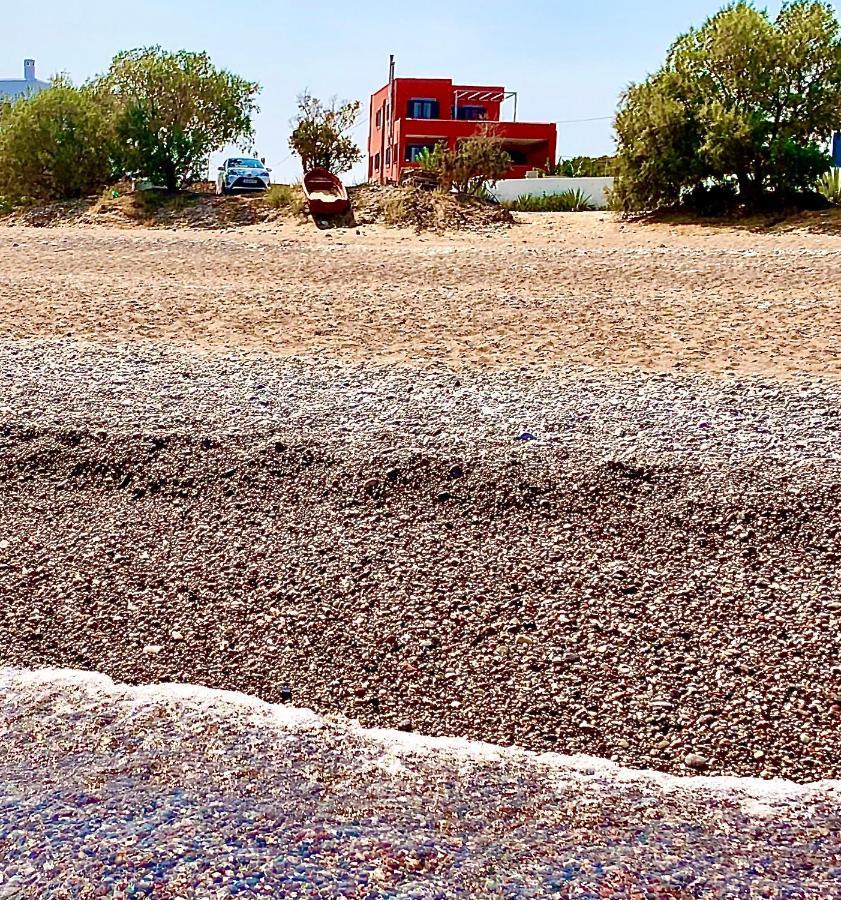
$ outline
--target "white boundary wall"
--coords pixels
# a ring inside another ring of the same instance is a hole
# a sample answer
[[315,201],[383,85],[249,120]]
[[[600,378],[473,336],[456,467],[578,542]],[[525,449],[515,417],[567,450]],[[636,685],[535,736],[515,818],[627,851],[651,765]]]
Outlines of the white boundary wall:
[[514,201],[522,195],[543,196],[557,194],[570,190],[580,190],[589,197],[593,206],[601,210],[607,207],[605,192],[612,187],[614,179],[610,177],[547,177],[531,179],[506,179],[498,182],[491,192],[501,201]]

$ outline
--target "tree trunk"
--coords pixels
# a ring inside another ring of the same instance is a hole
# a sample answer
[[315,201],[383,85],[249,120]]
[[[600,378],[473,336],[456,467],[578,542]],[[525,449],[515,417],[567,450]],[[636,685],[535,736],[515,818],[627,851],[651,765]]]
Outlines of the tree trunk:
[[177,192],[179,186],[174,164],[171,160],[167,160],[164,165],[165,186],[168,192],[173,193]]
[[756,180],[751,178],[747,172],[743,171],[736,174],[739,188],[739,194],[741,202],[747,207],[751,209],[755,208],[758,204],[759,199],[761,195],[761,186]]

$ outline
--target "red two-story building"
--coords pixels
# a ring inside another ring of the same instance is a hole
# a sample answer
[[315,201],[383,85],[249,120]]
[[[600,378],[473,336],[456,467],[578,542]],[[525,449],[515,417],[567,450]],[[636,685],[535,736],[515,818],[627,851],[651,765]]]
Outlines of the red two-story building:
[[[506,178],[523,178],[529,170],[544,169],[555,162],[557,131],[555,124],[516,122],[516,95],[499,86],[456,85],[449,79],[393,78],[371,97],[369,133],[369,180],[381,183],[398,183],[404,169],[416,166],[416,158],[423,150],[441,143],[452,149],[463,139],[488,131],[499,139],[513,161]],[[501,121],[502,106],[506,100],[513,101],[514,121]]]

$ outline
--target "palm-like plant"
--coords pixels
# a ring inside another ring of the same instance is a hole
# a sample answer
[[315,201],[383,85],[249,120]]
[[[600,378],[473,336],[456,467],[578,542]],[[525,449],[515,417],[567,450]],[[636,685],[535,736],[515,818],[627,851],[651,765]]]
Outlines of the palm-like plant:
[[579,189],[541,196],[522,195],[512,203],[508,204],[510,208],[524,212],[576,212],[589,211],[594,209],[590,196]]
[[819,180],[817,186],[819,192],[834,206],[841,206],[841,168],[835,168],[824,173]]

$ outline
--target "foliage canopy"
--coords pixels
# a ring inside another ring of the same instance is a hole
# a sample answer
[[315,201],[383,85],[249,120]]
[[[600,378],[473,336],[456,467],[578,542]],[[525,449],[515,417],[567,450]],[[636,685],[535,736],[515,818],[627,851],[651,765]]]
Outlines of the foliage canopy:
[[115,131],[123,170],[127,174],[146,177],[173,191],[205,177],[210,154],[229,144],[248,145],[253,137],[252,116],[258,111],[256,102],[259,86],[232,73],[215,67],[207,54],[184,51],[168,52],[158,46],[122,52],[115,57],[108,72],[95,86],[103,101],[113,109]]
[[549,173],[556,176],[567,177],[603,177],[612,175],[615,163],[615,157],[606,155],[597,157],[579,156],[560,160],[553,166],[549,166]]
[[780,200],[812,187],[831,162],[822,147],[841,120],[841,42],[838,22],[830,4],[813,0],[796,0],[785,5],[775,20],[745,1],[727,6],[697,29],[690,30],[673,44],[662,68],[642,83],[630,86],[623,96],[615,124],[618,139],[617,180],[613,201],[625,212],[656,209],[683,201],[687,195],[733,186],[733,195],[748,208],[759,207],[772,196]]

